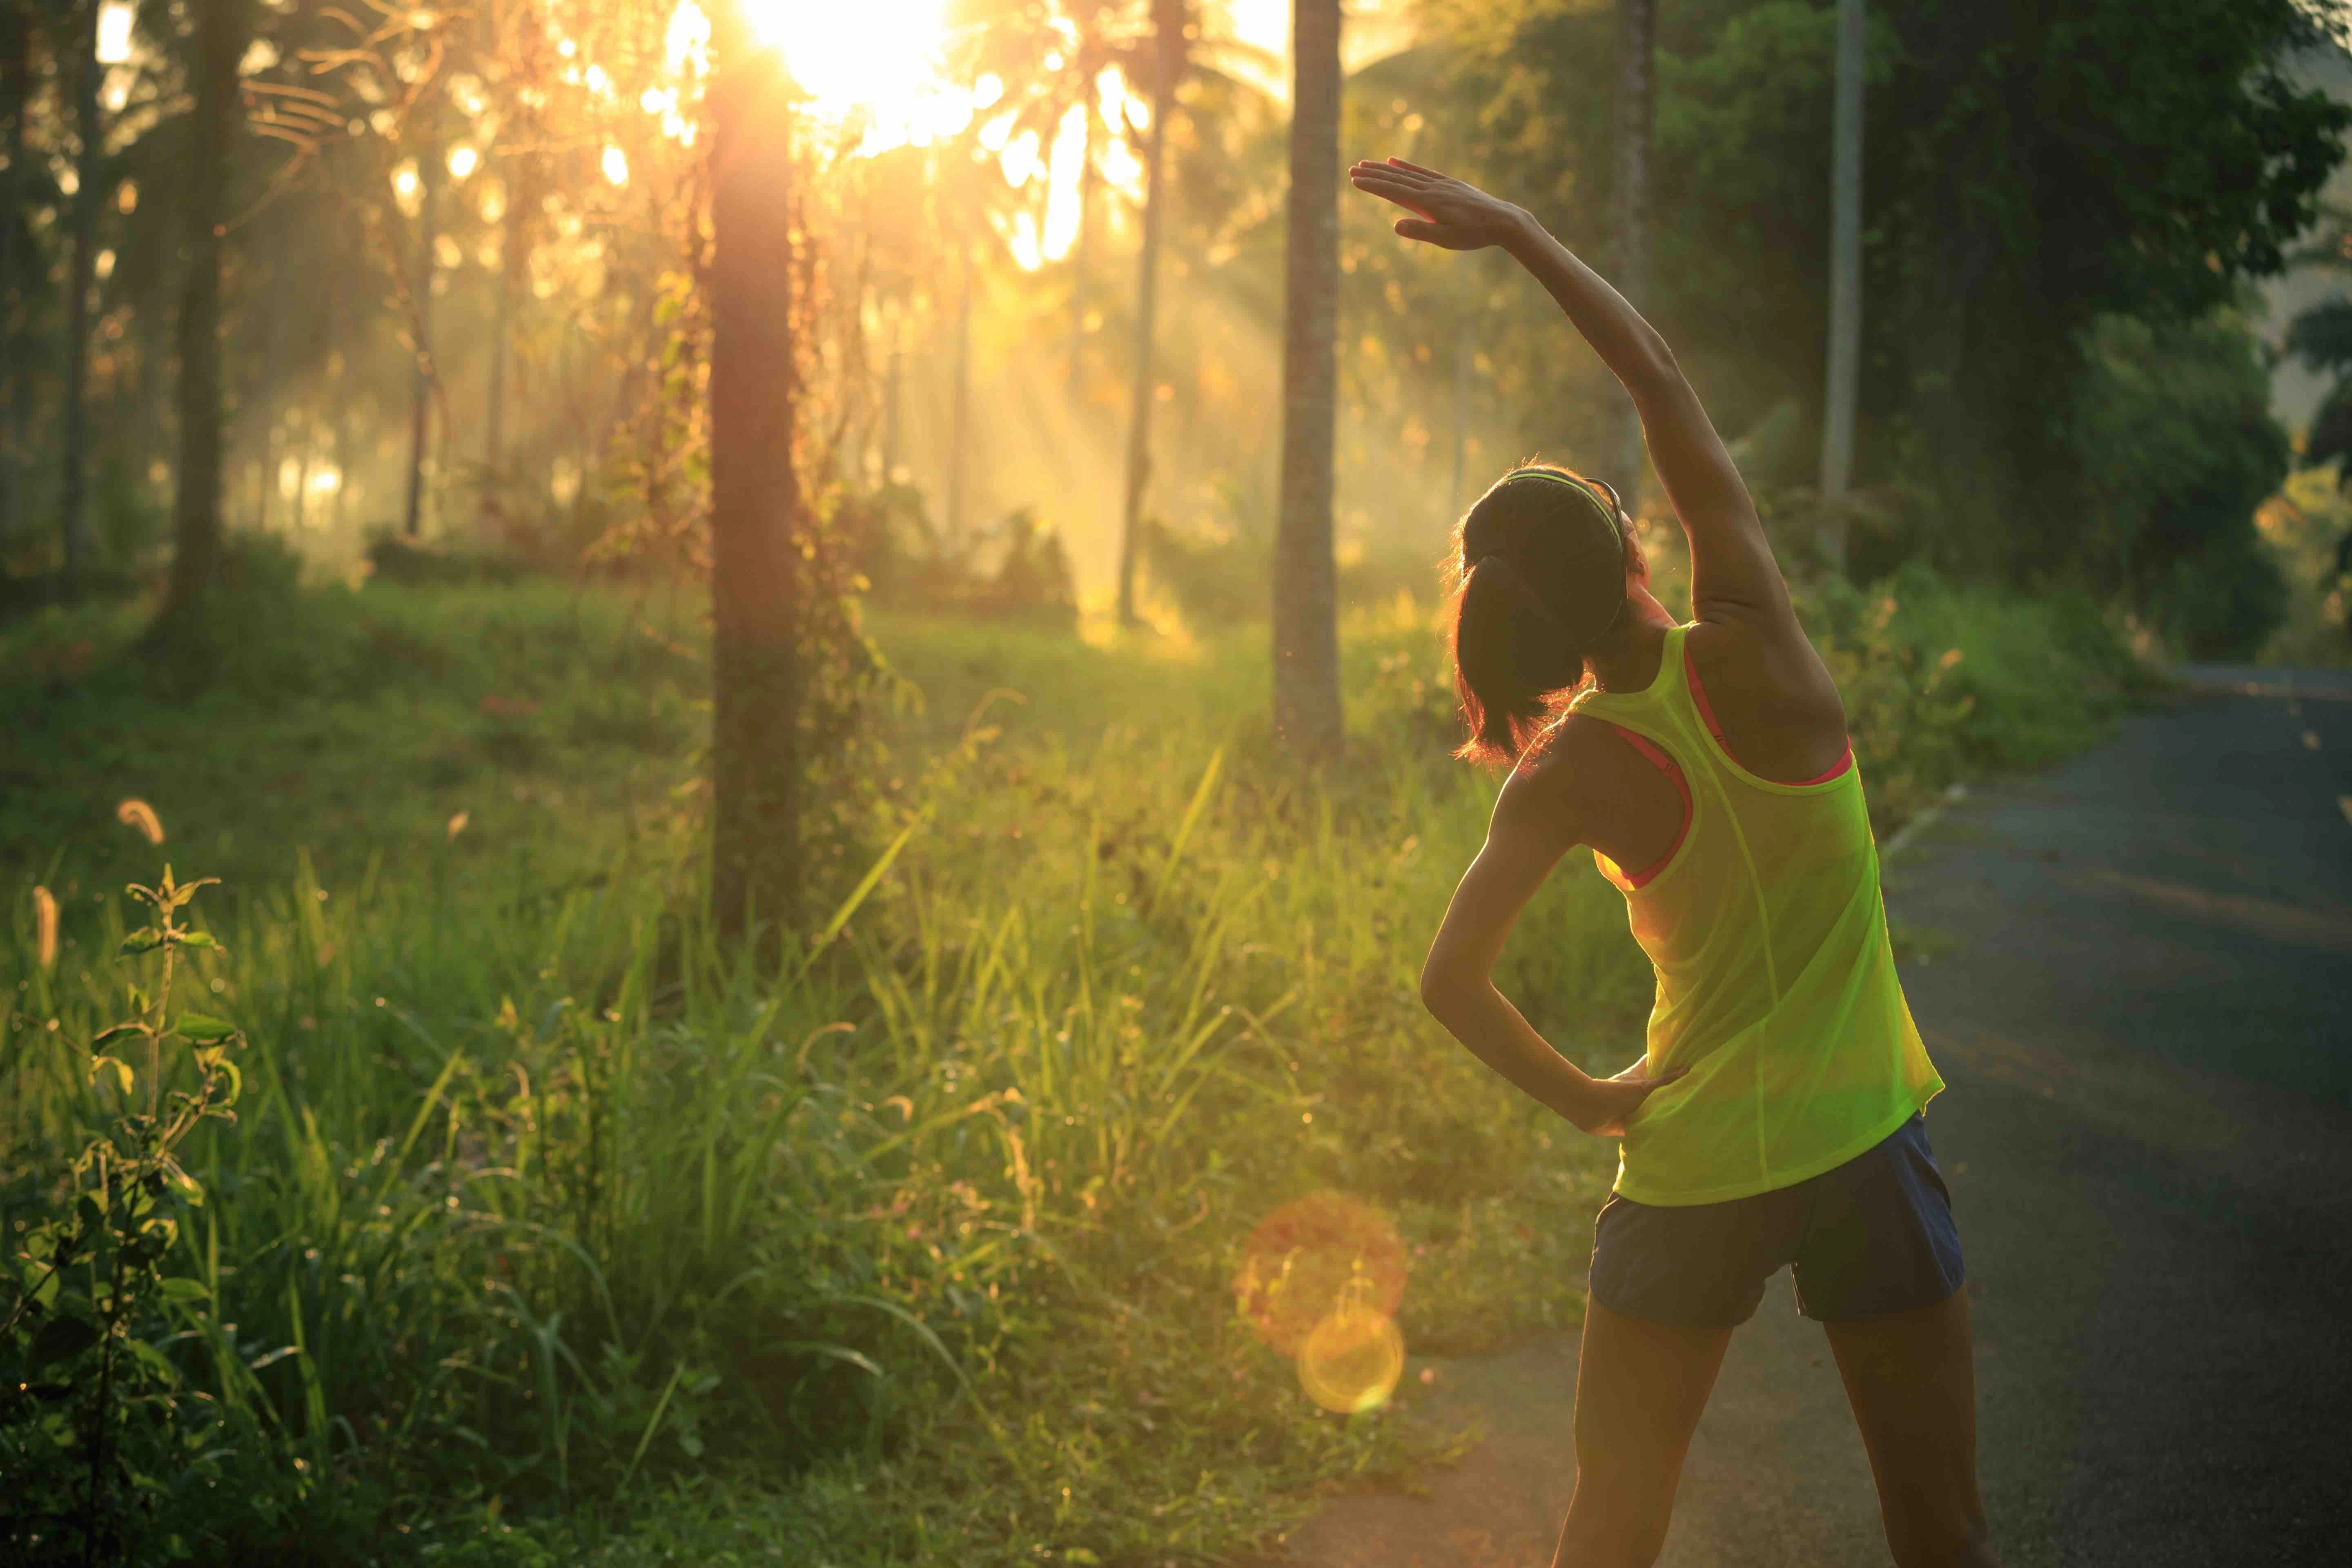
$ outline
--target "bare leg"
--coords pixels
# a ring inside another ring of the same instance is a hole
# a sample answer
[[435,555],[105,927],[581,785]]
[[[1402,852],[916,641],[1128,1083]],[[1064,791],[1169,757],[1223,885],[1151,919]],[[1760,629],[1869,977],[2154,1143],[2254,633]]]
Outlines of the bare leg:
[[1587,1305],[1574,1422],[1579,1478],[1555,1561],[1555,1568],[1648,1568],[1663,1548],[1686,1448],[1717,1376],[1731,1331],[1685,1329],[1655,1324],[1615,1314],[1596,1301]]
[[1973,1349],[1965,1289],[1930,1307],[1858,1321],[1826,1324],[1827,1335],[1869,1455],[1890,1547],[1898,1568],[1995,1568],[1978,1484]]

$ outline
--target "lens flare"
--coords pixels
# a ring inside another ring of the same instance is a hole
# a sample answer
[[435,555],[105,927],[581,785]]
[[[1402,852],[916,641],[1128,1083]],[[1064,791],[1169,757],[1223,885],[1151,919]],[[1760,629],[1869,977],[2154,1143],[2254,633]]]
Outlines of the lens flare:
[[1286,1356],[1298,1356],[1319,1326],[1338,1313],[1344,1301],[1386,1318],[1393,1315],[1402,1300],[1407,1269],[1405,1248],[1394,1225],[1380,1208],[1338,1193],[1323,1191],[1280,1206],[1258,1224],[1245,1245],[1244,1260],[1233,1281],[1237,1313],[1266,1346]]
[[1392,1319],[1363,1300],[1370,1284],[1360,1276],[1343,1292],[1339,1308],[1315,1327],[1297,1354],[1297,1368],[1303,1390],[1319,1405],[1339,1414],[1358,1414],[1380,1407],[1391,1398],[1405,1370],[1402,1337]]

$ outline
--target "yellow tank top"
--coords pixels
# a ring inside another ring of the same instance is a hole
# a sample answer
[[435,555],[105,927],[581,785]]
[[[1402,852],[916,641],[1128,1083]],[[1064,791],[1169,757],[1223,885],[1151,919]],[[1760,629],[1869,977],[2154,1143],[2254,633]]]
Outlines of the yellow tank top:
[[1644,736],[1680,765],[1690,792],[1689,826],[1671,858],[1637,889],[1602,856],[1600,868],[1626,895],[1631,930],[1656,970],[1655,1000],[1646,1033],[1649,1070],[1687,1066],[1689,1076],[1648,1099],[1622,1137],[1616,1192],[1640,1204],[1683,1205],[1725,1201],[1800,1183],[1863,1153],[1892,1133],[1942,1088],[1908,1010],[1894,963],[1858,763],[1826,783],[1788,785],[1761,779],[1735,763],[1703,721],[1685,675],[1685,626],[1667,632],[1656,679],[1639,693],[1584,692],[1570,709]]

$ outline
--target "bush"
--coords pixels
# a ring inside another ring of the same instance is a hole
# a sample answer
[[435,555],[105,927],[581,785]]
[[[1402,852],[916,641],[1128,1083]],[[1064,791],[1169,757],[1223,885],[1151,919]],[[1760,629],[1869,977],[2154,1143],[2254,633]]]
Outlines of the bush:
[[2211,540],[2194,556],[2177,560],[2146,597],[2151,616],[2190,658],[2200,659],[2252,658],[2286,618],[2289,588],[2277,561],[2249,525]]
[[2252,333],[2233,312],[2222,312],[2199,321],[2168,326],[2121,317],[2101,318],[2085,335],[2085,369],[2070,413],[2073,440],[2082,464],[2086,510],[2079,519],[2052,519],[2053,539],[2041,556],[2046,568],[2124,595],[2146,612],[2162,632],[2200,658],[2252,653],[2285,615],[2284,585],[2258,549],[2252,517],[2286,478],[2290,445],[2271,411],[2267,368]]
[[1066,629],[1075,626],[1077,614],[1076,589],[1065,546],[1055,530],[1041,521],[1033,508],[1017,509],[984,535],[950,541],[932,521],[923,493],[913,486],[893,484],[841,500],[835,521],[866,586],[866,596],[877,607],[961,615]]
[[530,563],[509,556],[442,546],[427,547],[384,529],[373,530],[364,549],[372,582],[423,587],[480,584],[510,584],[530,572]]

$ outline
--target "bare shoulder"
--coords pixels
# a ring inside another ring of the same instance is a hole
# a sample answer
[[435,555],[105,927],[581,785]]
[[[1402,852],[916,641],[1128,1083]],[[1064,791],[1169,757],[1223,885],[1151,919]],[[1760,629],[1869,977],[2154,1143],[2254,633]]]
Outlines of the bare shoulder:
[[1630,750],[1614,740],[1605,721],[1567,713],[1555,721],[1507,780],[1496,808],[1495,827],[1549,840],[1561,851],[1584,842],[1596,806],[1624,787]]
[[1728,723],[1730,712],[1760,713],[1780,722],[1822,721],[1843,732],[1843,709],[1842,697],[1828,666],[1791,613],[1785,616],[1702,618],[1685,634],[1689,655],[1714,707]]

